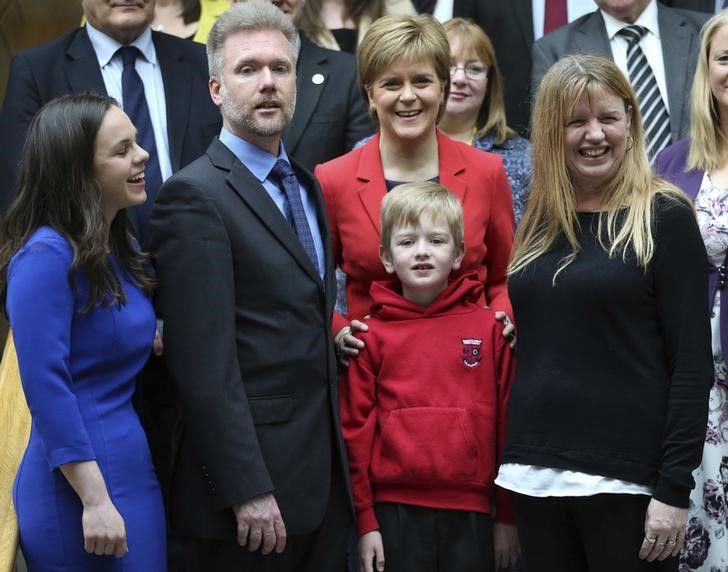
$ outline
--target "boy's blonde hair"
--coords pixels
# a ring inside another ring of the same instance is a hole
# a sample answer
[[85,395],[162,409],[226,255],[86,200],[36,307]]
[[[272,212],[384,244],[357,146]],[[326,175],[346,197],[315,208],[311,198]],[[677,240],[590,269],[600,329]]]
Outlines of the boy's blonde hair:
[[463,242],[464,230],[462,205],[457,197],[441,185],[430,181],[407,183],[397,186],[384,197],[381,208],[381,245],[387,252],[391,252],[391,239],[394,228],[400,226],[419,226],[422,216],[426,213],[432,217],[442,217],[445,221],[453,238],[456,247]]

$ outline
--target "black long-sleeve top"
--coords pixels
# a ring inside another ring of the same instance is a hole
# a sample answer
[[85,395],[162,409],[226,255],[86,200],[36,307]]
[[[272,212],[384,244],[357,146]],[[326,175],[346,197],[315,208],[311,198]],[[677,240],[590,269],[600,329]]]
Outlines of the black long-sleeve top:
[[706,253],[692,209],[685,202],[659,197],[653,204],[655,253],[646,270],[638,266],[632,253],[610,257],[597,238],[598,213],[578,213],[580,252],[552,283],[554,273],[563,257],[572,250],[563,236],[552,249],[509,279],[509,293],[518,330],[517,371],[510,398],[509,423],[503,462],[534,465],[606,476],[653,487],[653,497],[672,506],[688,507],[689,493],[694,484],[691,473],[700,461],[707,420],[707,405],[712,376]]

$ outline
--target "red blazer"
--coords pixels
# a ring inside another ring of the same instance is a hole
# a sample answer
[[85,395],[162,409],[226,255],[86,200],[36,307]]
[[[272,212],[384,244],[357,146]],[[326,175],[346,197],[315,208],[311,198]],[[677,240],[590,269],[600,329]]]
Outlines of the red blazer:
[[[315,167],[315,175],[321,184],[328,214],[332,240],[334,264],[340,266],[347,276],[348,316],[334,313],[333,328],[334,334],[354,319],[362,319],[369,311],[371,282],[377,280],[391,280],[378,257],[380,238],[380,204],[386,193],[386,185],[379,150],[379,134],[365,145],[333,160]],[[512,314],[506,286],[506,269],[514,235],[514,216],[510,189],[500,157],[455,141],[438,131],[439,161],[439,182],[457,196],[463,204],[466,253],[460,269],[453,277],[474,269],[485,286],[486,303],[492,308]]]

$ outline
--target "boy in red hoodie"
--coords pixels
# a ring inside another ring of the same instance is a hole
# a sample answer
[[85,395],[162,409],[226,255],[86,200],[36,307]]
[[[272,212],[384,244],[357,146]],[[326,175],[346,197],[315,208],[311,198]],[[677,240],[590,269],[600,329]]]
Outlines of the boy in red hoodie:
[[389,572],[487,572],[517,559],[518,545],[509,493],[493,485],[505,436],[507,403],[513,367],[513,354],[492,311],[476,304],[484,288],[473,271],[449,282],[450,271],[459,269],[464,253],[462,208],[457,198],[437,183],[407,183],[392,190],[382,201],[380,257],[388,273],[397,274],[398,281],[371,284],[372,307],[367,331],[360,334],[365,344],[358,357],[349,361],[347,381],[340,388],[341,421],[348,452],[357,519],[359,561],[364,572],[385,570]]

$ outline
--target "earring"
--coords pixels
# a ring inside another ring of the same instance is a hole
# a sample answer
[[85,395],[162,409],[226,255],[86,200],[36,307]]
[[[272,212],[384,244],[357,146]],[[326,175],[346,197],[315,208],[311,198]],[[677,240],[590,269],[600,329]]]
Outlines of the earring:
[[634,142],[633,138],[630,134],[627,138],[626,150],[629,151],[633,148]]

